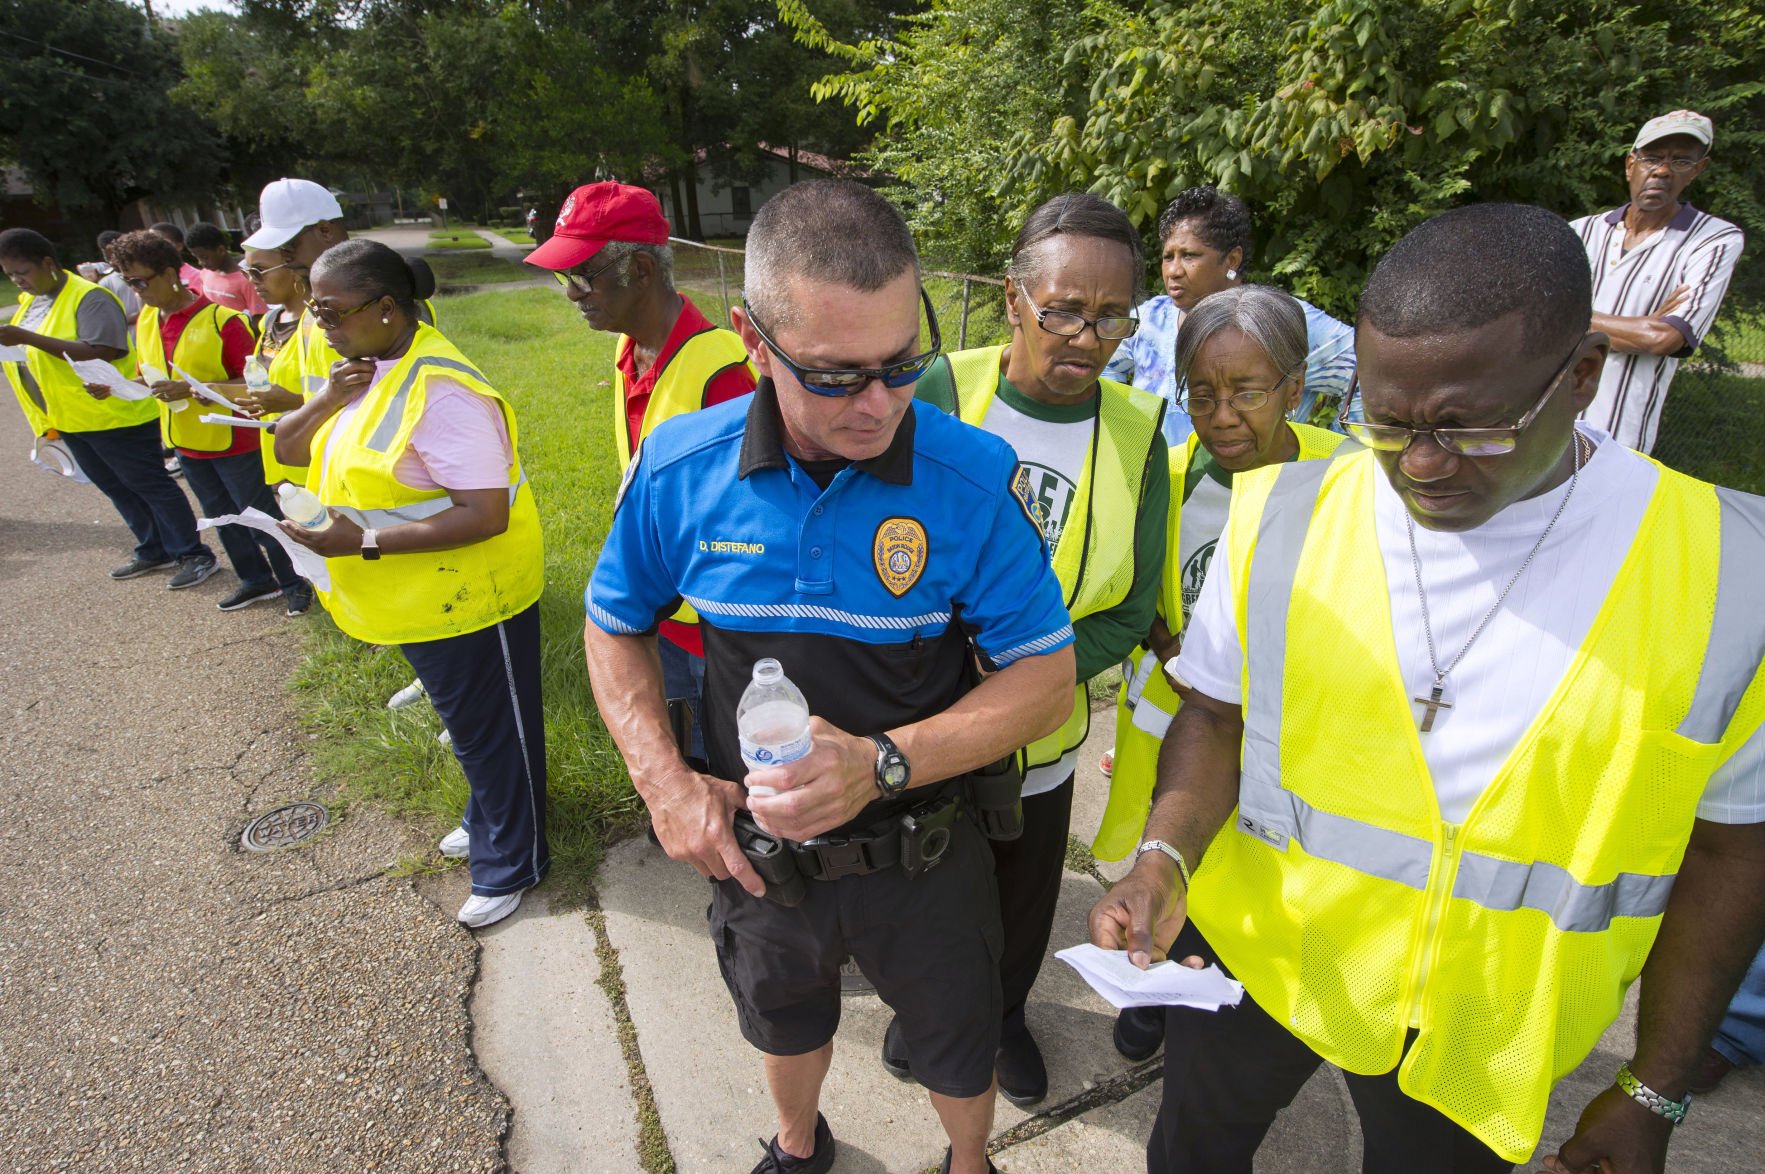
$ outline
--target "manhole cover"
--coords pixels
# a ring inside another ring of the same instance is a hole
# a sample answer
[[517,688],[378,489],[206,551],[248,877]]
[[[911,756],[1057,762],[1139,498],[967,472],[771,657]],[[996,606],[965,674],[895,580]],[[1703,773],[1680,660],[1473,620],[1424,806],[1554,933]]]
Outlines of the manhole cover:
[[318,803],[302,801],[283,805],[257,816],[246,825],[241,838],[242,845],[247,851],[266,852],[296,845],[315,835],[328,824],[330,817],[328,809]]

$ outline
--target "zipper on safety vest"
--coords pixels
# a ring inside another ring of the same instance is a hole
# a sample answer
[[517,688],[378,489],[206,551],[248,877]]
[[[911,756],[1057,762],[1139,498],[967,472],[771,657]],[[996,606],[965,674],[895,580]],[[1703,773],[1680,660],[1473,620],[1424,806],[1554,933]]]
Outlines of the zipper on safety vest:
[[1430,872],[1430,883],[1425,896],[1428,912],[1418,954],[1418,960],[1408,994],[1408,1012],[1405,1018],[1410,1028],[1422,1028],[1421,1010],[1424,1005],[1423,995],[1440,947],[1439,930],[1455,884],[1459,855],[1458,836],[1462,829],[1461,825],[1446,823],[1442,825],[1442,838],[1437,862]]

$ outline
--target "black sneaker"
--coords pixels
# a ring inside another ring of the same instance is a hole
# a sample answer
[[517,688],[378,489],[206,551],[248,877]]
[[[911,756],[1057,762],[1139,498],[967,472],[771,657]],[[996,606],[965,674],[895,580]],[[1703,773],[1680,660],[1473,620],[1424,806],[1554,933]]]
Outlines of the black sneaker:
[[996,1056],[995,1069],[1000,1094],[1013,1104],[1022,1107],[1033,1106],[1046,1098],[1048,1091],[1048,1076],[1041,1050],[1026,1026],[1008,1024],[1002,1033],[1000,1047]]
[[166,559],[156,561],[133,557],[126,563],[114,568],[107,573],[114,580],[123,580],[130,579],[177,565],[176,560]]
[[258,602],[277,599],[282,593],[274,584],[265,586],[242,586],[216,604],[220,610],[227,611],[241,610]]
[[814,1136],[814,1152],[809,1157],[801,1158],[789,1154],[779,1148],[777,1135],[771,1141],[762,1143],[765,1155],[750,1174],[823,1174],[831,1168],[835,1156],[836,1144],[824,1116],[818,1113]]
[[285,615],[292,617],[304,614],[311,608],[314,602],[314,590],[310,583],[303,580],[298,583],[283,590],[281,594],[286,603]]
[[173,477],[182,477],[183,471],[180,458],[176,454],[165,457],[164,466],[168,474]]
[[180,569],[173,575],[168,584],[168,589],[175,590],[191,587],[203,582],[218,570],[218,561],[212,553],[183,556],[178,561]]
[[1151,1057],[1165,1043],[1165,1015],[1162,1007],[1134,1007],[1121,1010],[1114,1026],[1113,1037],[1116,1050],[1130,1061],[1141,1062]]
[[905,1081],[913,1080],[907,1046],[899,1022],[898,1016],[892,1016],[887,1026],[881,1050],[881,1062],[886,1071],[898,1079]]

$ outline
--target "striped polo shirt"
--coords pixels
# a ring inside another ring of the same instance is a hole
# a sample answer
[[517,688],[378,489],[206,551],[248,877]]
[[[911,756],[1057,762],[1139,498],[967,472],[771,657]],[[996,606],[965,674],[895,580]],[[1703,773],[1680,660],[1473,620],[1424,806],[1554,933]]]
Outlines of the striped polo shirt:
[[1714,322],[1744,244],[1743,232],[1736,226],[1685,204],[1667,226],[1626,251],[1624,215],[1629,205],[1571,222],[1585,247],[1593,278],[1593,312],[1615,316],[1646,317],[1656,314],[1676,287],[1690,286],[1690,299],[1665,319],[1683,334],[1685,346],[1672,355],[1611,352],[1603,370],[1598,394],[1582,417],[1626,445],[1645,453],[1653,449],[1668,389],[1679,363],[1696,349]]

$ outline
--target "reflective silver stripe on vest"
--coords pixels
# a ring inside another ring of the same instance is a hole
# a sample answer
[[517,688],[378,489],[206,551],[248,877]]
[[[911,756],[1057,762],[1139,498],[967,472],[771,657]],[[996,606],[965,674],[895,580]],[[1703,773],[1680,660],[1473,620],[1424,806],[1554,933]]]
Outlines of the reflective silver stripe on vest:
[[1284,851],[1286,837],[1298,833],[1292,797],[1281,788],[1280,743],[1287,618],[1297,567],[1321,485],[1332,459],[1285,464],[1278,473],[1259,520],[1257,543],[1248,574],[1245,631],[1251,687],[1245,721],[1240,792],[1240,826]]
[[408,395],[418,377],[430,366],[462,372],[480,383],[488,383],[484,376],[471,365],[443,357],[425,356],[417,359],[412,365],[401,385],[391,399],[374,432],[365,443],[364,447],[371,451],[386,452],[400,431]]
[[1664,913],[1675,877],[1622,873],[1605,885],[1580,885],[1567,870],[1546,862],[1518,863],[1469,852],[1461,856],[1452,895],[1492,910],[1511,911],[1526,908],[1545,913],[1558,928],[1566,932],[1605,932],[1614,917],[1652,918]]
[[[1340,451],[1333,458],[1283,466],[1265,504],[1249,572],[1245,633],[1251,680],[1240,783],[1239,829],[1282,851],[1296,838],[1308,855],[1421,891],[1426,887],[1435,850],[1432,842],[1318,809],[1281,786],[1280,742],[1288,609],[1304,544],[1325,474]],[[1663,912],[1675,878],[1624,873],[1604,885],[1581,885],[1565,870],[1548,862],[1516,863],[1467,851],[1460,858],[1452,895],[1498,912],[1528,908],[1545,913],[1562,931],[1603,932],[1614,917],[1655,917]],[[1758,666],[1758,645],[1754,643],[1746,680]],[[1765,522],[1765,502],[1759,502],[1754,517]],[[1728,574],[1725,514],[1724,580]],[[1752,573],[1765,578],[1765,566],[1754,566]],[[1749,548],[1765,552],[1765,541]]]
[[1759,670],[1761,655],[1765,648],[1765,607],[1760,604],[1760,584],[1765,581],[1765,499],[1729,489],[1716,488],[1720,511],[1720,558],[1716,597],[1707,647],[1692,704],[1676,731],[1682,736],[1701,743],[1719,742],[1745,692]]
[[[363,509],[345,506],[332,506],[336,511],[364,529],[384,529],[401,524],[424,520],[452,508],[454,504],[450,497],[444,496],[395,508],[381,509]],[[509,491],[509,503],[513,506],[521,486],[526,484],[525,472]]]

